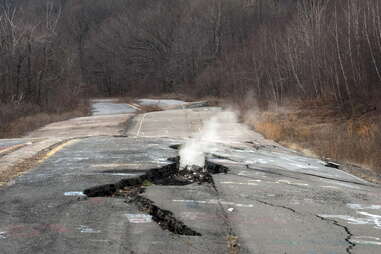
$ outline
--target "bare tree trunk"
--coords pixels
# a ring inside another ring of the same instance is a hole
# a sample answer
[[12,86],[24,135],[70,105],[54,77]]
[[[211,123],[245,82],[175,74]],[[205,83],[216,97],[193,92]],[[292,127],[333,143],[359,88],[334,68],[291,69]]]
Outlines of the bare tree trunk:
[[303,93],[304,94],[306,92],[301,82],[296,70],[295,65],[292,54],[292,52],[290,44],[290,39],[288,36],[287,40],[288,52],[288,57],[290,61],[291,69],[296,81],[298,86]]
[[[368,28],[368,24],[367,17],[364,11],[364,29],[366,38],[370,52],[372,60],[373,65],[377,74],[379,80],[381,85],[381,74],[378,66],[376,60],[373,47],[369,36]],[[370,10],[369,1],[367,5],[368,12],[369,14]]]
[[353,106],[352,96],[348,82],[348,79],[345,71],[341,54],[339,39],[338,26],[338,25],[337,6],[335,5],[334,13],[335,21],[335,33],[336,49],[340,67],[341,72],[343,76],[346,89],[349,100],[352,108],[352,112],[354,111]]

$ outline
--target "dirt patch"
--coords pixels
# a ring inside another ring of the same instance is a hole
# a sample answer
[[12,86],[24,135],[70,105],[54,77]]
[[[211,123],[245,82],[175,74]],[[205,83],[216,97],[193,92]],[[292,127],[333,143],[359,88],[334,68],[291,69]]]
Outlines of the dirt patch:
[[140,108],[143,113],[154,112],[161,111],[163,110],[160,106],[156,105],[139,105]]
[[239,246],[238,240],[239,240],[237,236],[231,235],[230,234],[227,238],[228,246],[228,253],[231,254],[238,254],[240,249]]

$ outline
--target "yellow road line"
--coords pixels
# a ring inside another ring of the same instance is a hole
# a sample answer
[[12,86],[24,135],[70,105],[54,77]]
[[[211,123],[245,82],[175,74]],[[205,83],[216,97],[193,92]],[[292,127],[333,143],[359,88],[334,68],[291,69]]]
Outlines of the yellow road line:
[[78,139],[71,139],[73,140],[69,140],[59,145],[51,150],[43,157],[39,160],[38,159],[38,163],[42,163],[43,162],[55,154],[59,151],[63,149],[65,147],[69,145],[71,145],[78,142],[80,140]]

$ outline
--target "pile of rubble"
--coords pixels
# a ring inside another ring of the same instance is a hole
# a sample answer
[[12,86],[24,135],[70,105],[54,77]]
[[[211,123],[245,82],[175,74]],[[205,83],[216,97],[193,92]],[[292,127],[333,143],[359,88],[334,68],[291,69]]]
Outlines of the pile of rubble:
[[202,167],[195,165],[188,165],[178,171],[177,177],[187,182],[192,183],[196,182],[200,184],[204,182],[206,182],[211,183],[213,180],[211,175],[206,167]]

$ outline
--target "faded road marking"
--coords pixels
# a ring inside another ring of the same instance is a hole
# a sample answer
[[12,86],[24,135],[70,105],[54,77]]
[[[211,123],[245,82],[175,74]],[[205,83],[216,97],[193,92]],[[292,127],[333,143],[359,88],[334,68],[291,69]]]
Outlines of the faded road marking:
[[368,210],[377,210],[381,209],[381,205],[369,205],[353,204],[347,204],[348,207],[354,209],[363,210],[367,209]]
[[356,236],[353,238],[358,239],[368,239],[377,240],[381,240],[380,238],[371,236]]
[[292,181],[284,180],[279,180],[275,182],[278,183],[283,183],[291,185],[302,186],[308,186],[308,184],[304,183],[290,182]]
[[87,196],[82,192],[78,192],[72,191],[70,192],[66,192],[65,191],[64,196]]
[[143,214],[126,214],[127,217],[129,222],[132,223],[151,223],[152,221],[152,217],[151,215]]
[[351,242],[358,244],[371,245],[376,245],[381,246],[381,239],[377,237],[369,236],[356,236],[351,239]]
[[79,141],[79,139],[73,139],[68,141],[67,141],[61,144],[54,148],[50,151],[43,157],[39,160],[38,159],[38,163],[42,163],[43,162],[61,150],[65,147],[69,145],[71,145]]
[[243,204],[231,202],[220,200],[216,200],[212,199],[210,200],[204,200],[206,201],[200,200],[171,200],[174,202],[194,203],[201,204],[215,204],[230,205],[234,206],[239,207],[251,208],[255,206],[252,204]]
[[372,245],[376,245],[381,246],[381,242],[377,241],[363,240],[352,240],[350,241],[357,244]]
[[140,135],[141,130],[143,123],[145,116],[146,118],[147,113],[145,113],[142,118],[140,122],[140,123],[136,136],[139,137]]
[[7,237],[7,233],[5,232],[0,232],[0,239],[6,239]]
[[376,229],[381,229],[381,216],[379,215],[372,214],[365,212],[356,212],[359,214],[366,217],[354,217],[346,215],[318,215],[324,218],[340,219],[343,220],[347,221],[347,223],[357,225],[374,225],[375,230]]
[[[220,182],[221,184],[225,184],[240,185],[248,185],[255,186],[259,185],[257,183],[247,182],[248,183],[240,182],[224,181],[225,182]],[[260,180],[259,181],[260,183]]]
[[81,225],[77,228],[79,229],[81,233],[101,233],[101,231],[100,230],[96,230],[92,228],[85,225]]

